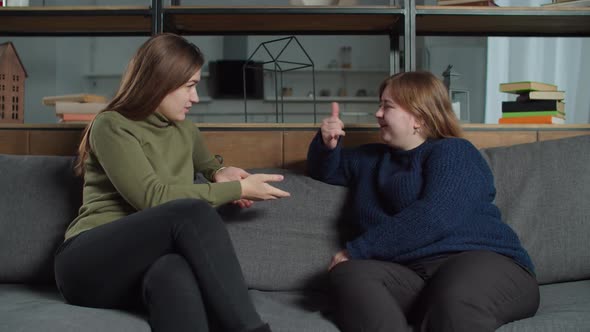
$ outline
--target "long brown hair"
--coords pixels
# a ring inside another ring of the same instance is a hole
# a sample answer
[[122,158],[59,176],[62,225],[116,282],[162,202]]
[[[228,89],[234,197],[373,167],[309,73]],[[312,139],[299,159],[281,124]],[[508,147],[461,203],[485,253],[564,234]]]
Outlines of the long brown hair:
[[462,130],[458,119],[453,111],[447,88],[444,85],[441,80],[431,73],[424,71],[417,71],[413,72],[405,72],[396,74],[384,80],[380,85],[380,97],[387,88],[394,101],[422,122],[421,132],[428,138],[462,137]]
[[[141,120],[154,113],[166,95],[175,90],[187,82],[204,63],[204,57],[198,47],[178,35],[167,33],[163,33],[152,37],[142,44],[130,61],[123,76],[118,90],[114,98],[101,113],[111,111],[118,112],[127,118],[133,120]],[[78,156],[74,172],[81,177],[84,173],[85,169],[84,163],[91,150],[89,135],[93,121],[85,129],[78,150]]]

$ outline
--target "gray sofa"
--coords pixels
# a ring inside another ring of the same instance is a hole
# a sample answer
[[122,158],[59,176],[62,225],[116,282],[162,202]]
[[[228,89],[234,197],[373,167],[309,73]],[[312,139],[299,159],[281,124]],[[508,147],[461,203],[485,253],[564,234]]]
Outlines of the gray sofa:
[[[588,244],[590,232],[590,135],[565,139],[482,150],[495,175],[498,204],[505,220],[516,230],[535,263],[541,288],[541,304],[536,317],[511,323],[501,327],[498,331],[590,331],[590,248]],[[141,314],[111,310],[84,308],[65,304],[55,287],[52,270],[52,254],[60,242],[66,226],[75,215],[80,202],[80,181],[71,175],[72,157],[60,157],[0,155],[0,320],[0,331],[149,331],[149,326]],[[285,170],[273,170],[286,173],[286,180],[277,185],[291,192],[292,198],[271,202],[258,202],[252,209],[241,210],[228,206],[220,209],[232,236],[254,301],[262,316],[277,331],[338,331],[330,319],[330,301],[325,292],[325,272],[331,257],[340,247],[340,243],[356,230],[345,223],[347,194],[344,188],[325,184]]]

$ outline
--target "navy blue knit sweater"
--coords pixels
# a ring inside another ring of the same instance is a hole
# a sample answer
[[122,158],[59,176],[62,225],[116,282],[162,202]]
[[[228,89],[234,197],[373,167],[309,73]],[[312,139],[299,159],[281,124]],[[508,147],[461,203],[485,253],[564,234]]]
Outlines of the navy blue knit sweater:
[[477,250],[489,250],[513,258],[516,262],[534,272],[532,261],[513,230],[501,220],[500,210],[492,203],[496,193],[491,170],[479,152],[469,141],[458,138],[448,138],[428,141],[409,151],[395,150],[384,144],[372,144],[353,149],[343,149],[340,144],[332,151],[324,146],[320,132],[310,144],[308,155],[308,170],[312,177],[331,184],[349,186],[354,196],[354,217],[361,229],[361,235],[346,244],[350,257],[360,259],[375,259],[403,263],[430,256],[453,252]]

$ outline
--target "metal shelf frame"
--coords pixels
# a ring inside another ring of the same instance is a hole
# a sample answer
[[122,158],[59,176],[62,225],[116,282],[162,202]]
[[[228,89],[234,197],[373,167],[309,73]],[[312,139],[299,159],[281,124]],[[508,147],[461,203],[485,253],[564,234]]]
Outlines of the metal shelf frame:
[[151,0],[151,6],[72,6],[42,7],[0,7],[0,36],[148,36],[163,32],[174,32],[183,35],[355,35],[388,35],[390,42],[390,72],[416,70],[416,36],[499,36],[562,37],[590,37],[590,8],[586,7],[502,7],[416,6],[415,0],[390,0],[390,5],[342,7],[318,6],[301,7],[283,6],[179,6],[180,1],[172,0],[172,5],[164,7],[163,0]]

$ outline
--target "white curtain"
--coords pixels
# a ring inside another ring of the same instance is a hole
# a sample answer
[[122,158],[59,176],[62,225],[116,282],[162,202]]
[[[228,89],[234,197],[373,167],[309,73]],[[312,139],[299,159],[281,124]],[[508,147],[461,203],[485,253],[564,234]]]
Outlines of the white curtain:
[[[538,81],[557,85],[559,90],[565,91],[565,100],[566,124],[581,124],[590,123],[590,60],[590,38],[582,38],[562,37],[558,38],[522,37],[490,37],[488,40],[485,119],[485,123],[497,124],[501,114],[501,101],[514,101],[516,96],[499,92],[499,83],[522,81]],[[546,3],[550,0],[497,0],[499,6],[538,6],[542,3]]]

